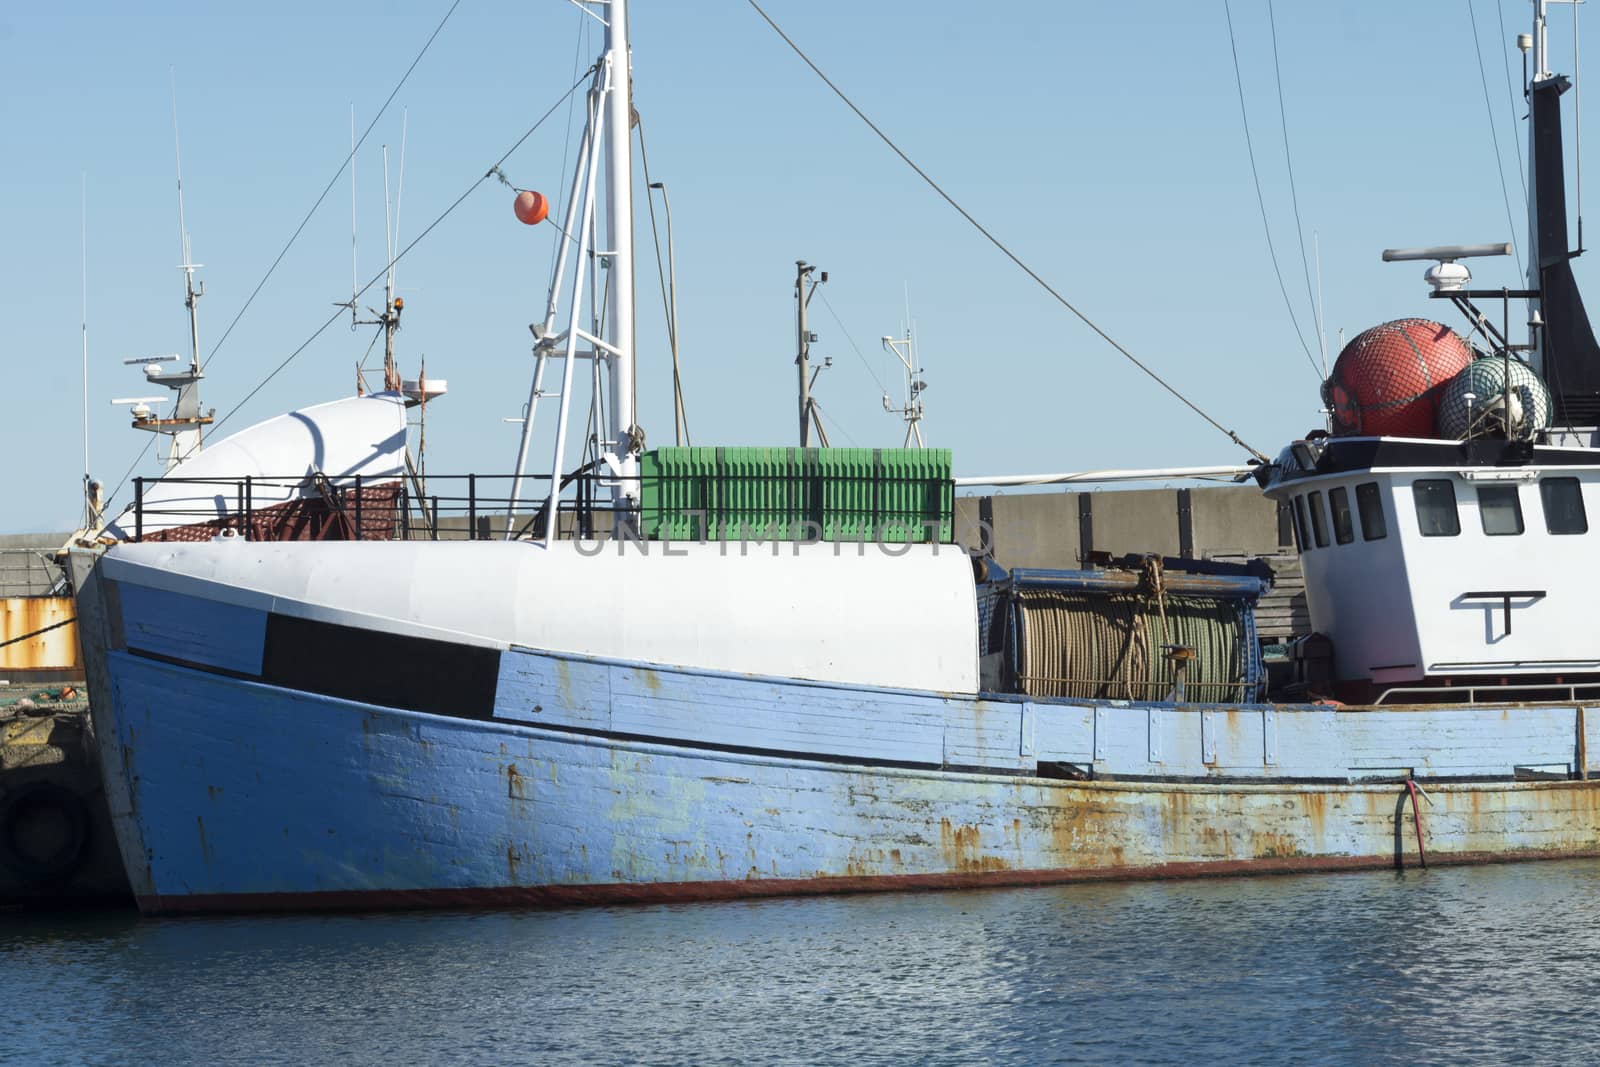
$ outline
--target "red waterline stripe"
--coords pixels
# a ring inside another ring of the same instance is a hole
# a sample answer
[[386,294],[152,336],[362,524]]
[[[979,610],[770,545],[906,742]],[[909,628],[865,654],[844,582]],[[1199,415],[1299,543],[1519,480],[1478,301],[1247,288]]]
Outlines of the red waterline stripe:
[[[1051,885],[1095,881],[1134,881],[1351,870],[1390,869],[1400,866],[1400,857],[1388,854],[1368,856],[1292,856],[1255,859],[1076,869],[977,871],[921,874],[840,876],[799,879],[740,879],[681,882],[379,890],[138,896],[138,907],[147,914],[384,910],[447,908],[563,907],[568,906],[692,902],[765,897]],[[1434,854],[1434,865],[1456,865],[1591,858],[1600,857],[1600,848]]]

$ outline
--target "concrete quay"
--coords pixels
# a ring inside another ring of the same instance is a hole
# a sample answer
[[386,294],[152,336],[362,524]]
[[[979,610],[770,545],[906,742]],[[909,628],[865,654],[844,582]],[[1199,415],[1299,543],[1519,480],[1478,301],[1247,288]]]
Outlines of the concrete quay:
[[0,690],[0,907],[58,907],[131,902],[130,892],[114,837],[96,760],[82,684],[75,686],[10,686]]

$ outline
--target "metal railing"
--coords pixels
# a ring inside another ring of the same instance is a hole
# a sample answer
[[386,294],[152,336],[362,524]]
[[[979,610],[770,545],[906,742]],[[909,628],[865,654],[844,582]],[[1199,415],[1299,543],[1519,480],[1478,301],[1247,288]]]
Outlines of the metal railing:
[[1379,705],[1403,702],[1394,698],[1411,697],[1410,703],[1509,703],[1527,700],[1554,699],[1560,702],[1580,703],[1600,699],[1600,681],[1569,683],[1515,683],[1437,687],[1394,687],[1384,690],[1372,704]]
[[[135,478],[133,503],[122,529],[132,540],[193,539],[231,533],[254,540],[352,539],[481,540],[543,536],[550,475],[523,476],[524,492],[511,498],[512,475],[464,474],[411,479],[247,476],[229,479]],[[718,475],[633,477],[642,507],[633,514],[632,536],[677,540],[879,540],[901,543],[951,542],[954,484],[908,478],[793,475],[743,479]],[[613,493],[623,478],[585,470],[563,477],[553,533],[558,539],[610,537],[617,530]],[[158,483],[168,490],[165,500],[149,500],[150,489]]]

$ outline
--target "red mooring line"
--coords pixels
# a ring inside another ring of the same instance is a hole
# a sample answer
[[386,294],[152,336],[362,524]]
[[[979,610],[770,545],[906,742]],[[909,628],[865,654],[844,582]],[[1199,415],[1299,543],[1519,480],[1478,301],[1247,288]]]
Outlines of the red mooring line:
[[1427,868],[1425,849],[1420,821],[1420,811],[1418,801],[1418,787],[1413,779],[1408,778],[1405,783],[1410,795],[1413,812],[1413,816],[1419,854],[1419,861],[1422,868]]

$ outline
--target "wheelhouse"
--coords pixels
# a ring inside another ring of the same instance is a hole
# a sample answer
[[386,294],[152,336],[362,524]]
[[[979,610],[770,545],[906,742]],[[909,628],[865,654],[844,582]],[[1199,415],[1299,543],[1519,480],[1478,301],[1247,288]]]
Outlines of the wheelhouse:
[[1595,536],[1591,516],[1600,515],[1600,449],[1499,441],[1455,442],[1387,438],[1327,438],[1295,442],[1272,466],[1264,491],[1288,507],[1304,574],[1313,629],[1332,639],[1336,693],[1351,699],[1369,699],[1384,688],[1482,683],[1510,685],[1600,683],[1600,637],[1587,621],[1600,584],[1594,580]]

